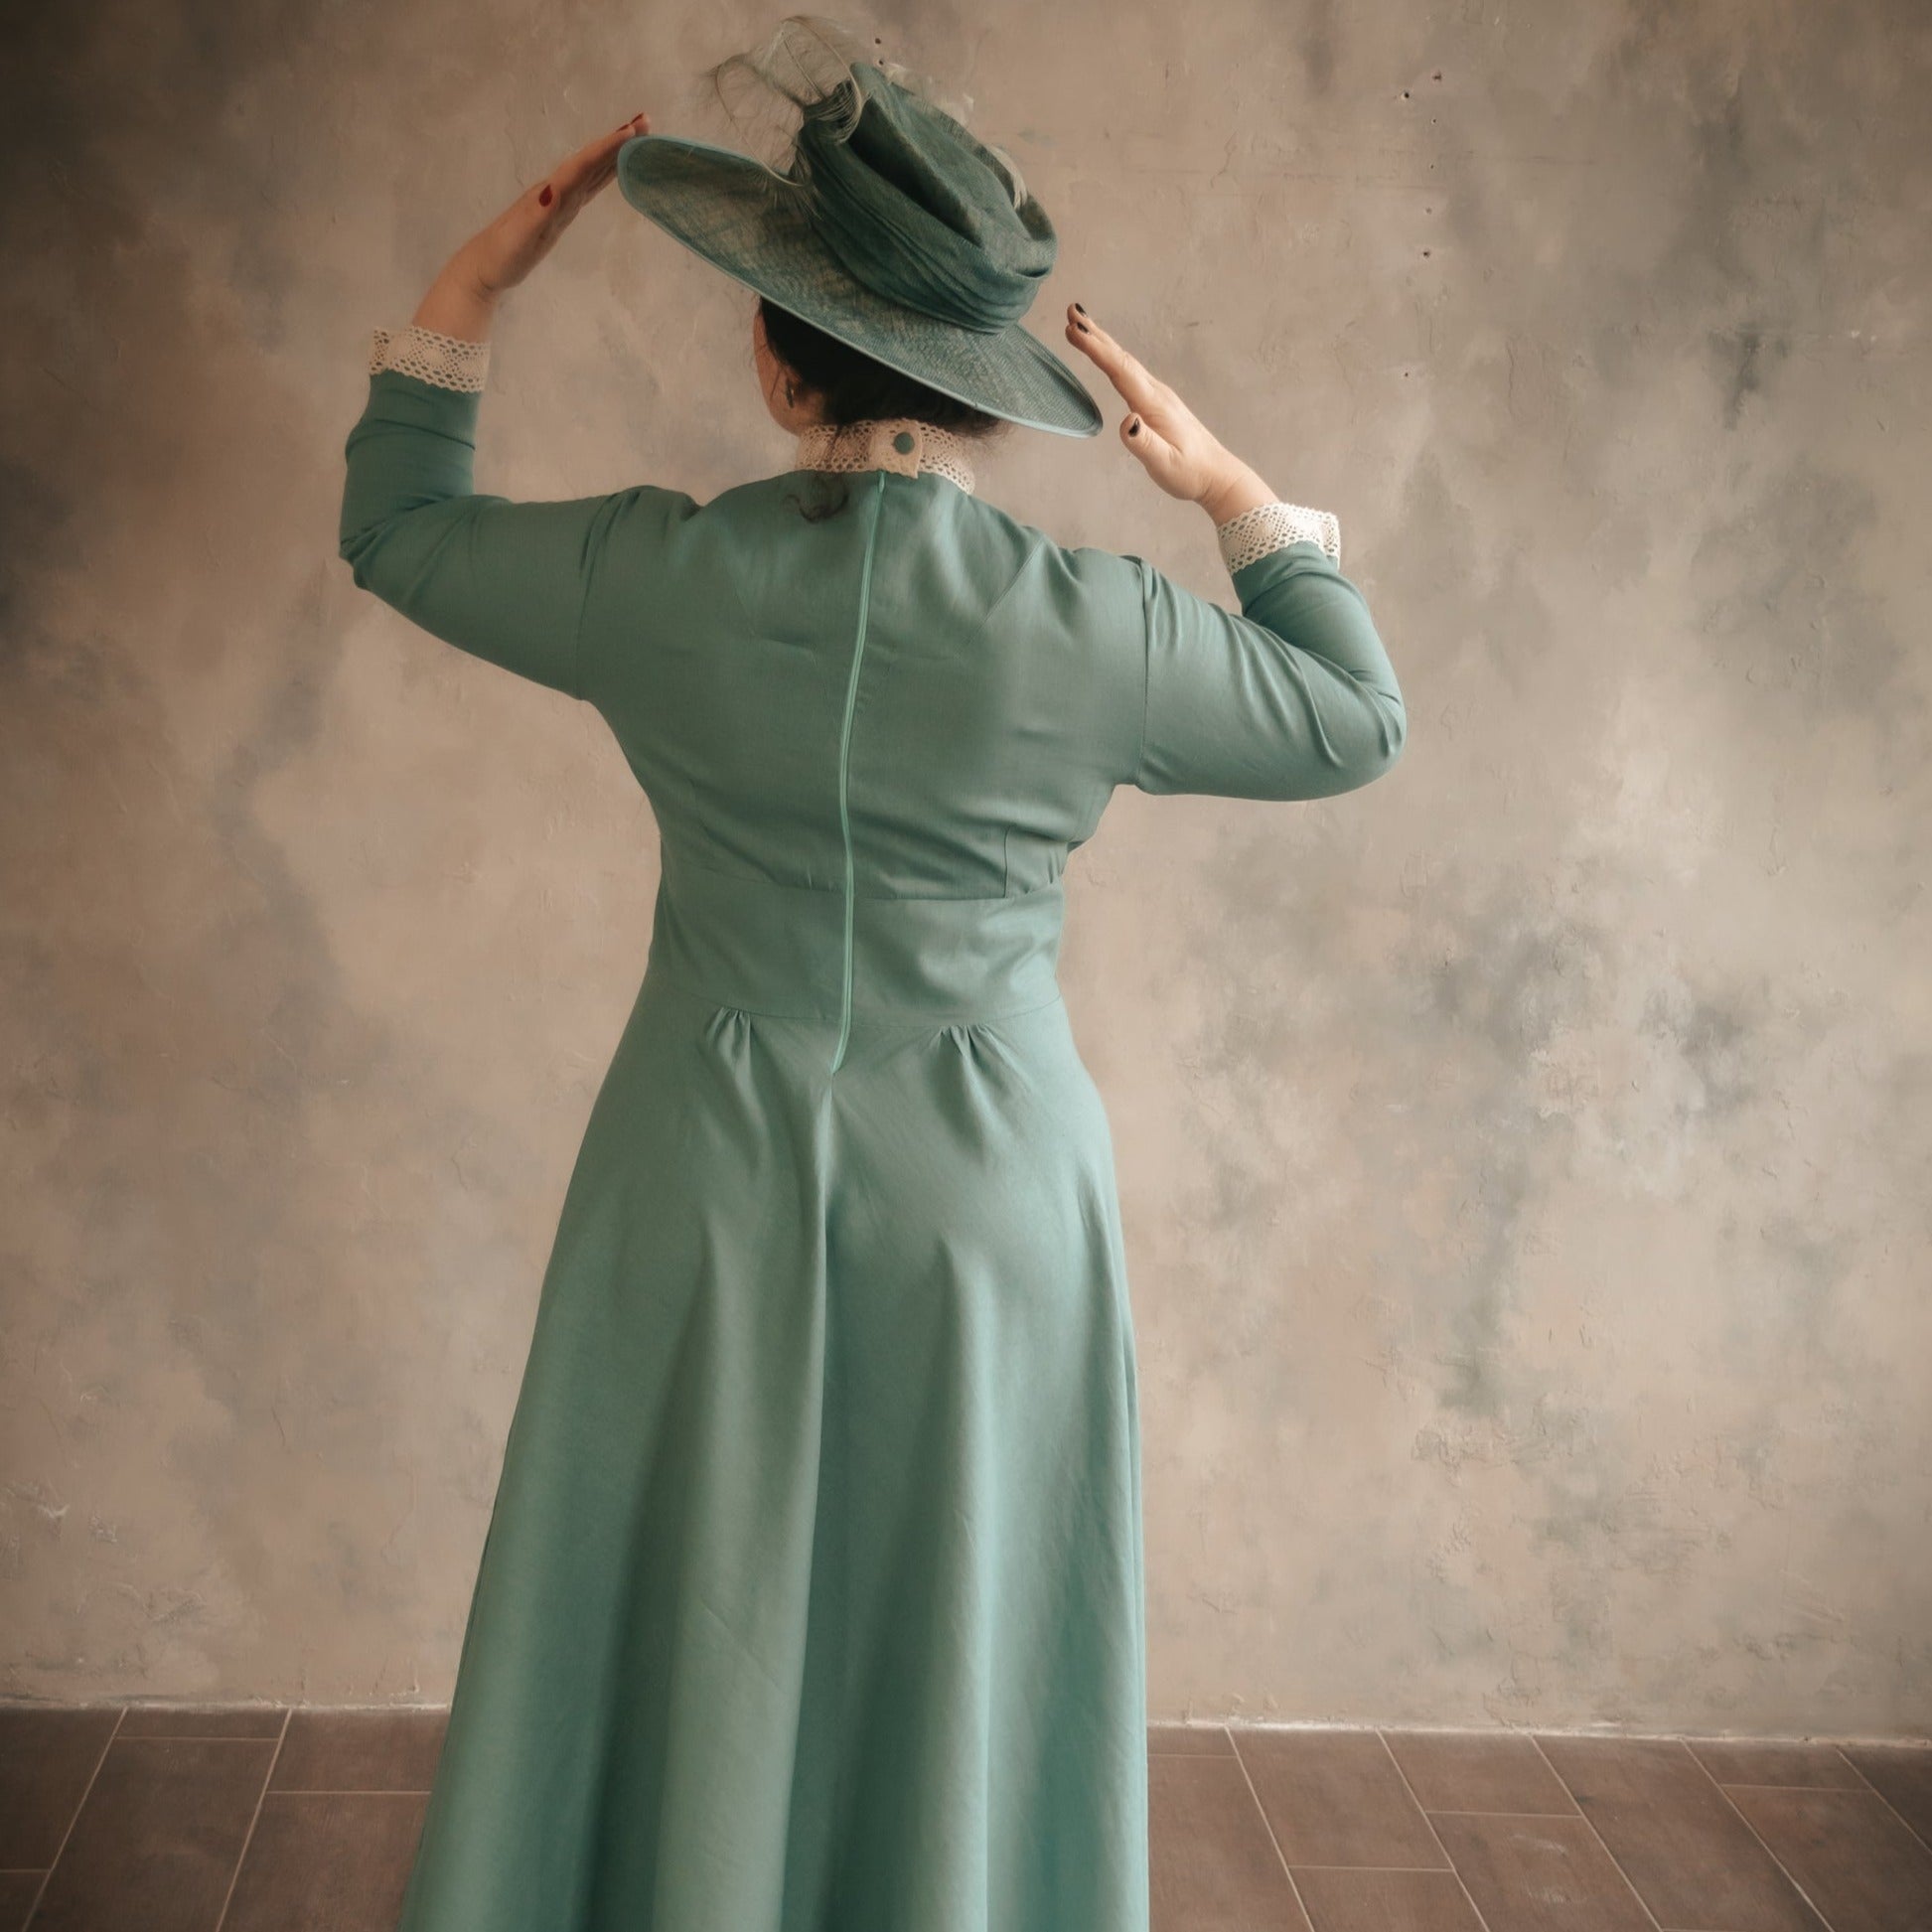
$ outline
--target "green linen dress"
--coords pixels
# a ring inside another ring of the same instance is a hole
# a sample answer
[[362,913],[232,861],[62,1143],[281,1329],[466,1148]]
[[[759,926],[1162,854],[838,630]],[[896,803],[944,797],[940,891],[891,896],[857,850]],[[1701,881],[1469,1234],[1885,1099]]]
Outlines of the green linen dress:
[[[1110,1126],[1055,980],[1067,864],[1119,787],[1284,801],[1337,795],[1384,774],[1404,745],[1403,698],[1363,597],[1314,537],[1283,541],[1234,570],[1239,613],[1189,592],[1139,558],[1054,542],[928,462],[946,435],[918,422],[861,428],[880,464],[832,479],[797,467],[698,501],[656,484],[565,502],[514,502],[472,490],[479,390],[380,366],[348,442],[340,549],[356,581],[440,640],[598,709],[652,805],[663,869],[643,980],[594,1103],[561,1210],[466,1624],[445,1741],[408,1886],[402,1932],[1145,1932],[1148,1923],[1143,1586],[1135,1363]],[[836,516],[800,513],[842,487]]]

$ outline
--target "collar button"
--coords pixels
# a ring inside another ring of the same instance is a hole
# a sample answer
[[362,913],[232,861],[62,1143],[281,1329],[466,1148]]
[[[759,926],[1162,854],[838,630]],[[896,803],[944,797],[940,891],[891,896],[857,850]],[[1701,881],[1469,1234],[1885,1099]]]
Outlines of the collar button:
[[902,429],[893,438],[893,446],[900,454],[909,454],[915,449],[915,438],[909,430]]

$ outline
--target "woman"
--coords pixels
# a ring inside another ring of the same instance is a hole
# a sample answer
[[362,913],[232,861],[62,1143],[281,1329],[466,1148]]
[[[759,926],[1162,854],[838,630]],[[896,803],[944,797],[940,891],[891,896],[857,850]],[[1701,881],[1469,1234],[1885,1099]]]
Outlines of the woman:
[[[1242,611],[1194,596],[1136,557],[1059,545],[978,495],[971,454],[1004,423],[1091,435],[1101,416],[1073,370],[1017,323],[1053,258],[1053,228],[1012,168],[896,70],[847,60],[810,88],[785,176],[719,149],[650,135],[643,114],[570,156],[454,255],[403,331],[377,332],[366,410],[350,436],[340,546],[359,583],[449,643],[598,708],[653,803],[663,877],[644,981],[595,1103],[563,1206],[466,1627],[446,1738],[402,1916],[405,1932],[1141,1932],[1147,1923],[1144,1643],[1134,1353],[1108,1119],[1074,1045],[1055,975],[1065,865],[1118,786],[1284,801],[1341,794],[1387,772],[1405,741],[1403,697],[1361,595],[1340,572],[1334,519],[1286,505],[1076,302],[1064,334],[1125,399],[1119,439],[1156,485],[1214,520]],[[666,485],[548,504],[474,494],[471,455],[494,309],[613,177],[636,208],[762,294],[752,342],[766,408],[798,440],[792,466],[701,503]]]

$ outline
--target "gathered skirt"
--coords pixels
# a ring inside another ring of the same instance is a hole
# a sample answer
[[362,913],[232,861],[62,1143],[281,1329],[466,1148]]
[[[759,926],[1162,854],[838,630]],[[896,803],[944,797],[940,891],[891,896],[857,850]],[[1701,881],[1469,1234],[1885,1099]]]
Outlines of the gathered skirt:
[[593,1108],[560,1215],[468,1616],[445,1740],[405,1900],[400,1932],[1145,1932],[1148,1918],[1143,1576],[1135,1363],[1110,1124],[1058,997],[1013,1015],[952,1023],[856,1015],[834,1072],[830,1024],[725,1006],[653,967],[645,978]]

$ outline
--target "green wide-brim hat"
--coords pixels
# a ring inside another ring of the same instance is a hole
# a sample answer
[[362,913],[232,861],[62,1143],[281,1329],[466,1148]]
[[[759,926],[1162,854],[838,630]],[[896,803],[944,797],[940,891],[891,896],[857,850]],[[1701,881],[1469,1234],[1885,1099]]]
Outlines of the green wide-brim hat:
[[868,63],[854,61],[838,90],[805,110],[786,172],[711,143],[658,135],[634,136],[619,148],[617,178],[625,200],[696,253],[782,308],[896,371],[988,414],[1053,433],[1089,437],[1103,427],[1100,409],[1074,370],[1019,323],[1054,261],[1058,241],[1050,221],[1003,157],[977,140],[959,121]]

